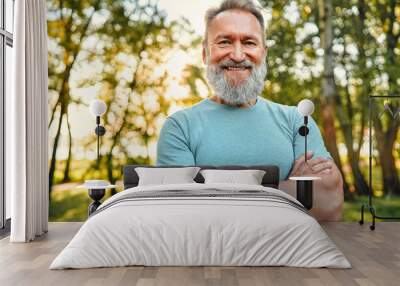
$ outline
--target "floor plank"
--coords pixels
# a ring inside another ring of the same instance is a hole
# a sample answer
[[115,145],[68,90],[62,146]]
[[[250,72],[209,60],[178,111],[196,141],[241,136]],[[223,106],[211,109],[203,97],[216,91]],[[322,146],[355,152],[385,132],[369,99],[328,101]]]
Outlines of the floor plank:
[[49,223],[49,233],[31,243],[10,243],[8,238],[0,239],[0,286],[29,285],[64,285],[68,286],[77,285],[125,285],[148,286],[178,286],[182,285],[205,286],[225,285],[230,286],[300,285],[367,285],[385,286],[400,285],[397,276],[400,271],[400,222],[379,222],[375,231],[370,231],[368,225],[360,226],[355,223],[323,223],[323,227],[330,237],[343,252],[352,264],[353,269],[315,269],[279,267],[127,267],[75,270],[65,270],[49,271],[48,267],[57,254],[64,248],[78,230],[83,223]]

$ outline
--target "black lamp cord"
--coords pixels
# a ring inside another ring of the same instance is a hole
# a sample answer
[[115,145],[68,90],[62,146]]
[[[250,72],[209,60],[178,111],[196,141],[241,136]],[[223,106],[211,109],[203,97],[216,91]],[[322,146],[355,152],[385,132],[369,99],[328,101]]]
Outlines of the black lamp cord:
[[308,122],[308,116],[304,116],[304,125],[306,130],[305,135],[305,163],[307,163],[307,138],[308,130],[307,126]]
[[307,162],[307,136],[309,132],[309,130],[307,126],[308,122],[308,116],[304,116],[304,125],[301,126],[298,131],[300,135],[305,137],[305,154],[304,152],[305,159],[306,164]]
[[95,132],[97,136],[97,169],[101,168],[100,167],[100,137],[104,135],[106,131],[104,127],[100,125],[100,116],[96,116],[96,122],[97,128],[96,126]]
[[96,127],[97,141],[97,169],[99,169],[100,163],[100,150],[99,152],[100,144],[100,135],[98,131],[100,127],[100,116],[97,116],[96,119],[97,129]]

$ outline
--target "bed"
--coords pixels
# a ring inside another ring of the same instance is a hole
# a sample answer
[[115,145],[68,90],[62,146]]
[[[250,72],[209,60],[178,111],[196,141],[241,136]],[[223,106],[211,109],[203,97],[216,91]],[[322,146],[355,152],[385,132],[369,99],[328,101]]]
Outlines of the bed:
[[[194,183],[140,186],[136,166],[124,166],[124,190],[105,201],[84,224],[72,240],[52,262],[49,269],[112,267],[138,265],[151,266],[272,266],[350,268],[350,264],[343,254],[330,239],[318,223],[299,202],[292,197],[277,189],[279,169],[275,166],[226,166],[216,168],[222,170],[237,170],[256,169],[265,171],[261,185],[252,185],[232,183],[204,183],[204,179],[200,173],[194,178]],[[217,169],[212,166],[200,166],[201,169]]]

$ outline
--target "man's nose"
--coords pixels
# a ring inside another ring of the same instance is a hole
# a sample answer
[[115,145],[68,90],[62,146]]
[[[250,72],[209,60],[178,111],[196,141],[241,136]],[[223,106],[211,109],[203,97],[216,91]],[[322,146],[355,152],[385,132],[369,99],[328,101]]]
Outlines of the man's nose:
[[240,43],[236,43],[233,48],[232,53],[231,51],[230,57],[233,61],[237,62],[241,62],[245,60],[245,53],[244,53],[242,45]]

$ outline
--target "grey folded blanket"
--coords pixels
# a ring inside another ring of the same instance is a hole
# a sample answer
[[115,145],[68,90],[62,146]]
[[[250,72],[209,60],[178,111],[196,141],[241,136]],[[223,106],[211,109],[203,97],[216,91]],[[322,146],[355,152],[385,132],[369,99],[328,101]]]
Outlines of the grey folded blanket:
[[289,205],[304,213],[309,214],[308,210],[300,203],[296,201],[293,201],[285,197],[280,195],[258,190],[253,190],[245,189],[247,190],[224,191],[213,189],[207,189],[203,190],[174,190],[152,191],[144,191],[132,192],[122,196],[115,200],[102,206],[91,215],[91,217],[112,207],[123,202],[132,201],[136,201],[158,199],[190,199],[195,198],[199,199],[203,198],[208,200],[213,198],[250,199],[254,198],[258,200],[271,201]]

